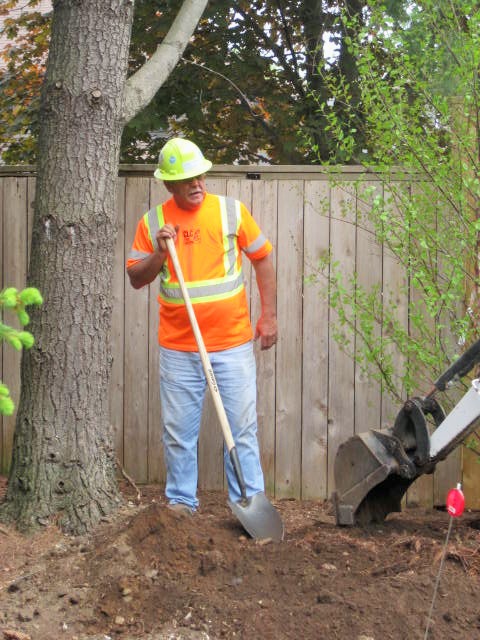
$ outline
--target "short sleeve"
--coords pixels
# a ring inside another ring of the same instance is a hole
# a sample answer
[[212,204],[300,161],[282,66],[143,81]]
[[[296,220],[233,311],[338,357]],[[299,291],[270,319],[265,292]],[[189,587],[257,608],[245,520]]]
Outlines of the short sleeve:
[[270,242],[265,236],[250,212],[243,203],[240,203],[240,225],[238,237],[240,247],[250,260],[260,260],[272,252],[272,246]]
[[152,254],[154,250],[144,218],[142,216],[137,226],[136,232],[129,255],[126,262],[127,269]]

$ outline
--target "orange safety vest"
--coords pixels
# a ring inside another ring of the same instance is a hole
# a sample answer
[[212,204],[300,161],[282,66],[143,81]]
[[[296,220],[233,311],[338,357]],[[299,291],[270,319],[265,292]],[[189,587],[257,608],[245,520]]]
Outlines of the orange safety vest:
[[[273,248],[261,231],[251,215],[241,202],[232,198],[207,194],[201,206],[195,212],[180,209],[172,198],[165,203],[152,208],[140,220],[126,268],[154,252],[156,232],[167,222],[179,226],[176,245],[177,252],[184,277],[207,350],[216,351],[237,346],[252,339],[253,334],[250,322],[243,275],[241,250],[252,260],[264,258]],[[169,256],[160,273],[160,291],[158,299],[160,306],[159,341],[163,347],[184,351],[196,351],[197,348],[184,303],[183,297]]]

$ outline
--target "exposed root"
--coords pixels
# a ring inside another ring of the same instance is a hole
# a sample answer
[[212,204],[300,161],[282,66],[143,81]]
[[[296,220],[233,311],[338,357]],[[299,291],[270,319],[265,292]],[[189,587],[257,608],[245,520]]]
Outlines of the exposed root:
[[117,465],[122,475],[127,481],[134,489],[136,492],[136,503],[140,505],[141,499],[141,492],[137,485],[136,485],[134,481],[126,472],[120,462],[118,458],[116,459]]

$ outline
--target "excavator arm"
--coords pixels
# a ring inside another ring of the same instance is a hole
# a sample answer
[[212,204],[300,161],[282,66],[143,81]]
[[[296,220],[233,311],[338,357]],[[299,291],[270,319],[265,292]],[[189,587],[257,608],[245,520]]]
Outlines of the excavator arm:
[[[439,391],[444,391],[451,381],[466,376],[480,360],[480,340],[478,340],[439,377],[430,392],[423,398],[413,398],[406,401],[398,414],[393,427],[383,430],[372,430],[354,435],[340,445],[334,463],[335,490],[332,495],[337,525],[364,525],[374,522],[382,522],[389,513],[401,511],[401,501],[408,488],[419,476],[433,472],[437,463],[445,458],[473,431],[480,416],[480,379],[473,380],[470,388],[447,416],[434,396]],[[427,421],[428,415],[436,427],[430,436]]]

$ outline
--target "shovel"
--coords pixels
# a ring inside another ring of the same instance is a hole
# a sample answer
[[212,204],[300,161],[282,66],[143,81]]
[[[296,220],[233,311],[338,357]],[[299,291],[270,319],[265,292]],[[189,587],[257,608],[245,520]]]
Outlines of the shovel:
[[247,498],[245,483],[233,437],[213,371],[203,340],[184,279],[173,239],[167,237],[166,244],[183,296],[206,378],[215,406],[222,430],[225,442],[240,490],[241,498],[238,502],[229,501],[229,506],[244,528],[253,539],[264,539],[269,538],[275,541],[282,541],[284,534],[284,528],[283,523],[278,513],[262,491]]

